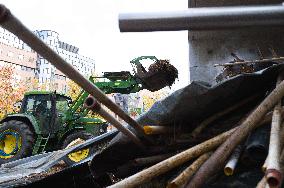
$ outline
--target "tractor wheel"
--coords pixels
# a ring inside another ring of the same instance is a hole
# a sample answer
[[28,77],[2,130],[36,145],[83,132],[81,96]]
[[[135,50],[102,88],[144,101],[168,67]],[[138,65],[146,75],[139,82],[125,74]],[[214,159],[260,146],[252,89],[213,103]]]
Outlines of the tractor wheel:
[[[72,133],[68,136],[67,136],[63,143],[62,149],[67,148],[80,144],[93,137],[93,135],[85,131],[79,131],[77,132]],[[68,165],[72,165],[76,163],[80,162],[95,153],[96,149],[93,147],[85,149],[75,152],[71,153],[63,159],[66,164]]]
[[20,121],[12,120],[11,120],[7,122],[4,122],[2,126],[0,126],[0,164],[1,164],[24,158],[31,155],[32,153],[35,138],[33,132],[28,125]]

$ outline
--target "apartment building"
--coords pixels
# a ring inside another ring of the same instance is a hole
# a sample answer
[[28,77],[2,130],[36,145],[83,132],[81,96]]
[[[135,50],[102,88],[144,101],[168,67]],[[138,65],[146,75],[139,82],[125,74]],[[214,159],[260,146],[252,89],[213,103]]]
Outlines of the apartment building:
[[[46,84],[46,89],[55,90],[63,93],[67,91],[67,79],[65,75],[57,69],[51,64],[34,51],[16,36],[8,31],[0,27],[0,65],[12,65],[15,69],[15,76],[17,80],[25,81],[34,78],[38,80],[39,84]],[[73,65],[80,72],[87,77],[93,74],[95,67],[95,63],[93,59],[83,56],[79,54],[79,48],[75,46],[60,40],[59,35],[57,32],[49,30],[42,30],[33,32],[40,38],[56,52],[69,63]]]
[[[77,69],[80,73],[87,77],[93,74],[95,69],[95,63],[93,59],[78,54],[79,48],[73,45],[67,43],[60,40],[59,35],[57,32],[49,30],[42,30],[40,31],[35,31],[35,34],[40,38],[56,52],[67,62],[73,65],[73,67]],[[38,78],[40,83],[44,83],[49,82],[55,83],[55,89],[61,91],[66,92],[67,90],[66,83],[67,79],[65,75],[54,67],[53,65],[39,55],[38,56],[37,62],[38,74]]]
[[20,82],[29,80],[35,77],[36,73],[36,66],[37,54],[30,49],[24,42],[20,40],[11,33],[6,30],[2,28],[0,28],[0,66],[5,66],[7,65],[13,67],[15,72],[14,76],[17,81]]

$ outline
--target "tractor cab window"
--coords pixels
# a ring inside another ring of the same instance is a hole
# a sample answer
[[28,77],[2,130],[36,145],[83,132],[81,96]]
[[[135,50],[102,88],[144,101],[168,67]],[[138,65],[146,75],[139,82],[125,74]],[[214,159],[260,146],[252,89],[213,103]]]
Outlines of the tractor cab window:
[[70,100],[69,98],[63,96],[57,95],[56,98],[56,109],[58,113],[64,113],[68,110],[69,106]]
[[22,112],[31,113],[35,115],[45,114],[46,113],[50,113],[51,109],[51,100],[49,95],[28,95],[27,97],[26,95],[24,101],[25,99],[24,105],[22,108]]

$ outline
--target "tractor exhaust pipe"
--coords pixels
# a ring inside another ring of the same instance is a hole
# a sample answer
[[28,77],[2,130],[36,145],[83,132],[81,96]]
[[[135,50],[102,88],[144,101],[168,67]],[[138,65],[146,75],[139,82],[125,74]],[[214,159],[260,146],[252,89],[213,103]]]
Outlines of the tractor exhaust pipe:
[[208,30],[223,29],[236,28],[251,27],[255,26],[259,27],[272,26],[280,26],[284,25],[284,6],[280,5],[276,5],[272,6],[244,6],[224,7],[202,8],[190,8],[186,10],[152,13],[127,13],[119,15],[119,26],[121,32],[137,32],[160,31],[168,31],[191,30]]
[[92,96],[90,96],[86,98],[84,102],[84,107],[85,107],[100,115],[106,120],[110,123],[126,136],[130,139],[136,144],[143,149],[144,149],[144,147],[141,141],[135,134],[125,127],[116,119],[110,114],[102,108],[100,103]]
[[26,27],[13,15],[11,14],[10,10],[5,7],[4,5],[0,4],[0,22],[1,26],[16,35],[20,39],[30,46],[34,50],[39,53],[42,57],[46,59],[58,69],[80,86],[86,91],[93,96],[103,104],[111,110],[132,127],[141,135],[142,135],[149,140],[149,139],[145,134],[142,126],[140,125],[126,113],[117,105],[113,102],[96,86],[88,80],[76,70],[73,66],[68,63],[56,53],[48,46],[36,36]]

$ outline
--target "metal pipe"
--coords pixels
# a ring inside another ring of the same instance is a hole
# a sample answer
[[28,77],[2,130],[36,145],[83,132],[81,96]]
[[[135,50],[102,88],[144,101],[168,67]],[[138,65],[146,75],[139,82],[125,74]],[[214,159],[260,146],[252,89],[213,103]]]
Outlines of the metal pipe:
[[273,6],[244,6],[224,7],[202,8],[190,8],[186,10],[162,12],[148,13],[125,13],[119,15],[119,26],[121,32],[136,32],[159,31],[167,31],[190,30],[204,30],[221,29],[236,28],[258,26],[277,26],[284,25],[284,6],[279,5]]
[[116,119],[114,117],[101,107],[100,103],[93,97],[92,96],[88,96],[84,102],[84,106],[87,108],[100,115],[106,120],[114,126],[125,135],[135,143],[143,149],[144,149],[144,147],[142,143],[138,137],[125,127]]
[[235,168],[239,160],[243,147],[243,145],[241,144],[239,145],[238,145],[230,157],[224,168],[224,172],[226,176],[230,176],[233,175]]
[[249,135],[245,145],[246,145],[245,150],[245,154],[248,158],[250,162],[252,161],[258,164],[263,162],[267,156],[269,147],[269,133],[270,127],[268,126],[263,126],[261,127],[260,127],[251,132],[251,134]]
[[194,187],[195,188],[201,187],[204,182],[221,167],[225,164],[226,160],[237,145],[241,143],[252,130],[256,129],[263,116],[272,108],[283,98],[284,94],[284,81],[282,81],[261,103],[246,119],[232,135],[224,142],[196,173],[188,186],[190,188]]
[[145,134],[149,135],[160,134],[168,134],[172,132],[173,131],[170,127],[164,126],[147,126],[149,125],[143,127],[144,129]]
[[34,50],[39,53],[42,57],[46,59],[58,69],[80,86],[86,91],[93,96],[103,104],[115,113],[122,119],[136,130],[140,134],[146,137],[144,133],[143,127],[141,126],[117,105],[108,98],[101,90],[88,80],[76,70],[73,66],[68,63],[55,52],[48,46],[36,36],[26,27],[13,15],[11,14],[10,10],[5,7],[4,5],[0,4],[0,22],[1,26],[16,35],[20,39],[30,46]]

